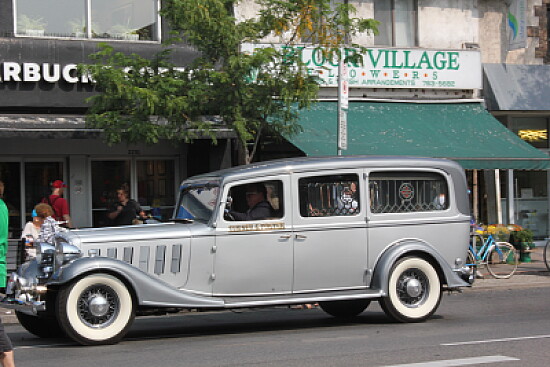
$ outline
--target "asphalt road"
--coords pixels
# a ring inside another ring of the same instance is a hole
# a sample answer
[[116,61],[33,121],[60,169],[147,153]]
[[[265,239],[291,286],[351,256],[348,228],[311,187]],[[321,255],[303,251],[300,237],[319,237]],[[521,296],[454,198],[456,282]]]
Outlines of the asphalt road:
[[138,319],[127,336],[121,343],[111,346],[83,347],[62,339],[39,339],[28,333],[17,324],[5,325],[14,343],[17,366],[76,366],[80,367],[115,366],[282,366],[286,367],[295,366],[391,366],[403,364],[418,367],[478,365],[489,366],[548,366],[550,362],[550,287],[547,282],[535,287],[497,287],[470,289],[461,294],[444,295],[439,311],[428,322],[417,324],[400,324],[390,322],[375,302],[359,317],[347,323],[331,318],[319,309],[303,310],[276,308],[240,312],[202,313]]

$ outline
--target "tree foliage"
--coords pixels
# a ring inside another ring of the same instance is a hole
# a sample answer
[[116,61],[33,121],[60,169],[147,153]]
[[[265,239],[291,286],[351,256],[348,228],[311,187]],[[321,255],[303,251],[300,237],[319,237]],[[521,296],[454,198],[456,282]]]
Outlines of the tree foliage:
[[164,50],[151,59],[115,52],[112,47],[104,45],[101,51],[91,56],[96,63],[82,68],[93,77],[100,93],[90,99],[91,104],[87,121],[91,127],[103,129],[108,143],[131,142],[155,143],[162,139],[191,141],[199,134],[206,134],[215,139],[215,125],[200,117],[216,115],[228,127],[234,130],[247,155],[247,163],[252,159],[260,133],[267,128],[279,134],[293,135],[301,131],[296,117],[299,109],[308,108],[317,95],[319,86],[317,77],[310,74],[297,55],[284,54],[284,50],[274,45],[256,49],[253,54],[242,53],[240,48],[243,43],[257,43],[268,36],[275,37],[287,44],[301,43],[305,38],[325,48],[338,47],[346,41],[346,35],[370,30],[376,32],[377,21],[350,17],[356,9],[343,3],[331,8],[329,0],[256,0],[260,10],[254,18],[238,22],[233,14],[238,0],[164,0],[162,14],[179,36],[199,51],[200,55],[184,68],[177,68],[169,60],[172,46],[166,45]]

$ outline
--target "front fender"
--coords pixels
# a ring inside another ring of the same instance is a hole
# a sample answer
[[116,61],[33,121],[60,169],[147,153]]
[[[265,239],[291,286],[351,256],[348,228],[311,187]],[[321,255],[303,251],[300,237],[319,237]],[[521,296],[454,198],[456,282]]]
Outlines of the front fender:
[[382,291],[384,295],[388,294],[389,279],[392,267],[395,262],[402,257],[411,254],[419,255],[432,261],[440,269],[435,268],[443,278],[442,282],[446,284],[449,289],[464,287],[468,287],[471,285],[461,279],[459,275],[455,272],[439,252],[429,245],[415,240],[407,240],[398,243],[388,248],[380,257],[375,267],[372,280],[370,285],[372,289],[378,289]]
[[223,308],[224,303],[222,299],[198,296],[189,292],[180,290],[160,280],[153,277],[139,269],[125,262],[113,258],[97,257],[86,257],[77,259],[70,263],[61,267],[51,278],[46,285],[53,286],[63,285],[87,274],[92,273],[104,272],[116,275],[132,287],[135,293],[138,304],[142,306],[163,307],[200,308]]

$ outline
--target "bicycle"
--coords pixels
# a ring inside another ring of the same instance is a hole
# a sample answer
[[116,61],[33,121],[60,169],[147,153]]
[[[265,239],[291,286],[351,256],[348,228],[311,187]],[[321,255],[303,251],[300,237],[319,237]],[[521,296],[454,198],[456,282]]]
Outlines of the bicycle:
[[550,270],[550,238],[548,238],[543,252],[543,256],[544,262],[549,272]]
[[519,256],[517,251],[514,246],[506,242],[496,242],[490,234],[485,241],[481,234],[473,233],[471,237],[468,255],[467,266],[471,267],[475,279],[478,265],[485,265],[488,271],[494,278],[501,279],[509,278],[514,274],[517,269],[519,261]]

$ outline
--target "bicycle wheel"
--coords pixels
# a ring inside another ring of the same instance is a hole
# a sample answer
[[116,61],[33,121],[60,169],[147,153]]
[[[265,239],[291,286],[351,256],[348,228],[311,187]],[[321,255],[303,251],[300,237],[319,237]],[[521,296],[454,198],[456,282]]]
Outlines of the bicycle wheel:
[[467,265],[470,269],[470,274],[469,274],[472,278],[475,281],[477,274],[477,263],[475,257],[475,255],[470,251],[468,251],[466,267]]
[[550,270],[550,240],[547,240],[544,250],[543,254],[544,262],[549,272]]
[[519,256],[516,249],[510,244],[502,242],[500,243],[495,243],[492,247],[487,260],[487,269],[492,276],[499,279],[504,279],[508,278],[514,274],[518,266],[519,260]]

